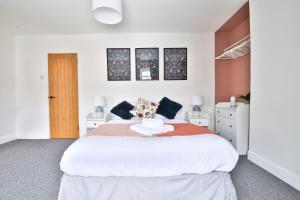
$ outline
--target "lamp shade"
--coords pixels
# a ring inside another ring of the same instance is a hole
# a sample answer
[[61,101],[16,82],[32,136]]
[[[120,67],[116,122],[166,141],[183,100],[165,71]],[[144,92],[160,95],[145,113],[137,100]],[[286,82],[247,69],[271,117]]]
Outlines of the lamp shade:
[[106,104],[106,98],[103,96],[95,96],[94,99],[94,106],[99,106],[104,107]]
[[199,106],[203,105],[203,100],[202,96],[192,96],[191,99],[191,105],[195,106]]
[[96,20],[105,24],[117,24],[121,22],[122,20],[122,0],[93,0],[93,15]]

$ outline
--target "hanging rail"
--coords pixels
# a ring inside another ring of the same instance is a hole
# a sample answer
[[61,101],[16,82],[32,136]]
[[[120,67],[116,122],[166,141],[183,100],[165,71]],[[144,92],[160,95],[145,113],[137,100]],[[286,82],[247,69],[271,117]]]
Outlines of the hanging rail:
[[215,58],[217,59],[235,59],[241,56],[242,56],[246,55],[250,53],[250,35],[247,35],[247,36],[236,42],[228,47],[224,49],[224,52],[219,56]]

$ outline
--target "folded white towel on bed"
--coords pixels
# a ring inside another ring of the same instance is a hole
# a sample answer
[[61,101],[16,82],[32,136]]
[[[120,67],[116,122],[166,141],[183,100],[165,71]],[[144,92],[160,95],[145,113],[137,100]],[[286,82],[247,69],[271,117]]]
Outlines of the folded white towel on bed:
[[144,118],[142,121],[143,126],[149,128],[160,128],[164,126],[164,123],[162,119],[154,119]]
[[164,125],[160,127],[154,128],[145,127],[143,124],[135,124],[130,126],[130,129],[144,135],[150,136],[155,134],[166,133],[164,132],[174,131],[174,127],[171,125]]

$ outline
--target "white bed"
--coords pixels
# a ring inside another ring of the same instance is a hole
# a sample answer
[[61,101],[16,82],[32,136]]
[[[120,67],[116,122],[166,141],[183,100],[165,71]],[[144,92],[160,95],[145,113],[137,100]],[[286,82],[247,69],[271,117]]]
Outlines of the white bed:
[[[229,172],[233,169],[238,159],[238,155],[232,146],[225,140],[217,135],[209,134],[204,135],[163,137],[126,137],[94,136],[84,137],[78,140],[69,147],[65,152],[61,161],[61,168],[64,173],[61,183],[59,195],[59,200],[74,200],[79,199],[90,200],[123,200],[172,199],[176,200],[189,199],[195,199],[236,200],[235,190],[230,178]],[[114,119],[108,123],[138,123],[138,120],[126,120]],[[172,123],[182,123],[182,120],[176,120]],[[166,188],[161,192],[161,187]]]
[[[230,143],[217,135],[211,134],[201,134],[203,135],[163,137],[137,137],[115,136],[90,136],[81,138],[71,145],[65,152],[61,161],[61,169],[64,173],[61,182],[59,196],[58,200],[177,200],[236,200],[236,193],[230,177],[229,173],[235,166],[239,156]],[[131,120],[123,120],[112,115],[108,124],[131,124],[140,123],[140,120],[134,118]],[[163,119],[165,123],[187,123],[184,120],[184,111],[181,111],[174,120]]]

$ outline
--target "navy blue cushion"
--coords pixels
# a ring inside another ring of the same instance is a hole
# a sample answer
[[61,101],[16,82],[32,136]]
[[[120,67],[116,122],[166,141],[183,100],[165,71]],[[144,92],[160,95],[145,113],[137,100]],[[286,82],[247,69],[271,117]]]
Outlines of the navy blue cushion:
[[176,102],[171,100],[166,97],[164,97],[159,103],[159,105],[156,113],[157,113],[164,116],[169,119],[174,119],[177,113],[182,107],[182,105]]
[[124,119],[128,120],[132,118],[133,116],[129,111],[133,109],[135,107],[126,101],[124,101],[122,102],[111,109],[111,113],[112,113],[122,118],[123,119]]

